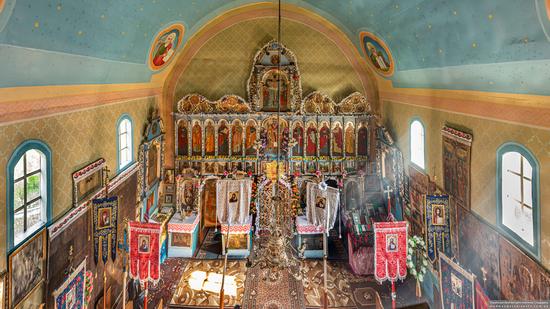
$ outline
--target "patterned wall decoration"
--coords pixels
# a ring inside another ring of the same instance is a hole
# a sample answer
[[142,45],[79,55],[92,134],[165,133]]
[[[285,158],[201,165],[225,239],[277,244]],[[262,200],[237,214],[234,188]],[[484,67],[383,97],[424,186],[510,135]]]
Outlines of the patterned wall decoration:
[[[209,40],[195,55],[178,81],[175,92],[175,98],[179,99],[190,93],[199,93],[205,96],[210,100],[216,100],[227,94],[234,94],[246,98],[246,83],[251,71],[251,60],[255,54],[264,44],[277,37],[276,18],[263,18],[242,22],[223,30]],[[322,92],[338,102],[350,93],[357,91],[370,95],[363,88],[359,77],[347,60],[345,56],[335,44],[322,34],[300,23],[288,20],[283,20],[281,41],[287,48],[292,50],[299,61],[300,72],[302,80],[302,88],[304,96],[315,90]],[[221,61],[214,61],[214,59],[224,59]]]
[[[550,184],[550,130],[541,129],[476,117],[434,110],[386,100],[383,103],[385,126],[397,137],[397,142],[405,157],[405,162],[410,162],[409,135],[409,122],[412,117],[419,117],[425,125],[426,131],[426,145],[430,145],[426,150],[426,167],[428,174],[437,176],[436,182],[441,188],[443,182],[441,129],[447,124],[459,124],[470,129],[475,137],[472,145],[471,162],[471,210],[493,225],[496,223],[496,185],[495,181],[496,167],[496,149],[505,142],[514,141],[520,143],[526,147],[535,155],[540,165],[541,184]],[[545,267],[550,268],[550,208],[543,208],[541,210],[541,262]],[[550,204],[550,185],[541,185],[540,199],[542,205]]]
[[374,68],[376,72],[386,77],[393,75],[394,67],[394,62],[393,57],[387,45],[378,37],[372,33],[368,32],[360,32],[360,45],[362,49],[363,53],[366,58],[368,63]]
[[[6,180],[5,167],[12,152],[19,144],[28,139],[38,139],[44,141],[52,150],[54,171],[53,178],[53,218],[58,217],[72,206],[72,179],[71,175],[74,171],[99,157],[105,158],[108,166],[111,170],[115,169],[117,163],[116,152],[116,123],[121,114],[127,113],[132,117],[135,130],[133,145],[135,155],[140,141],[139,133],[144,125],[149,107],[154,105],[155,99],[151,97],[123,102],[90,109],[17,123],[0,126],[0,136],[2,136],[2,147],[0,147],[0,166],[2,170],[0,174],[0,222],[0,229],[5,230],[5,213]],[[5,269],[5,233],[0,233],[0,269]]]
[[149,65],[152,70],[159,70],[165,67],[168,63],[174,59],[177,52],[181,47],[180,45],[184,35],[184,26],[181,24],[175,24],[166,28],[159,33],[152,44],[149,54]]

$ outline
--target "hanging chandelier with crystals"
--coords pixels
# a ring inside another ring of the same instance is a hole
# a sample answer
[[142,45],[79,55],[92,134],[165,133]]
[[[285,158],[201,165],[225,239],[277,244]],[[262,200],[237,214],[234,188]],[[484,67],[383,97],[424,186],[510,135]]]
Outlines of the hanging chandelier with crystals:
[[[287,177],[281,171],[280,161],[281,157],[281,143],[277,142],[277,156],[276,161],[270,164],[276,164],[276,173],[270,173],[272,190],[273,194],[271,198],[263,201],[262,210],[270,213],[265,214],[269,219],[267,229],[260,231],[257,235],[251,254],[248,259],[247,267],[258,267],[262,272],[264,280],[277,281],[285,271],[287,272],[297,280],[301,280],[304,278],[300,260],[304,257],[305,246],[303,245],[298,249],[294,248],[292,243],[295,235],[294,222],[289,198],[283,198],[281,194],[280,187],[284,187],[283,179]],[[277,75],[277,141],[280,141],[280,115],[281,111],[280,104],[280,75]],[[277,42],[280,43],[281,39],[281,1],[278,0],[278,27]],[[279,47],[278,52],[278,58],[281,59],[281,51]],[[277,68],[280,72],[280,62],[277,62]],[[291,141],[289,146],[291,147],[296,141]],[[264,190],[269,190],[268,185]]]

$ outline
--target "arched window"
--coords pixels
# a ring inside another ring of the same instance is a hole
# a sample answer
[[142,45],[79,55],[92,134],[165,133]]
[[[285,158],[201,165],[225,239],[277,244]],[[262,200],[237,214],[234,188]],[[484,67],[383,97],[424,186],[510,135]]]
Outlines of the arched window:
[[52,176],[51,169],[51,152],[48,146],[41,141],[33,140],[29,140],[20,145],[14,152],[8,162],[7,169],[7,177],[8,189],[7,193],[8,215],[7,219],[8,227],[8,250],[11,250],[30,236],[46,224],[51,219],[51,180]]
[[130,117],[126,114],[119,118],[117,125],[117,149],[118,167],[118,171],[124,170],[133,160],[133,147],[132,143],[133,139],[133,134],[132,121]]
[[423,124],[418,120],[413,120],[410,125],[410,158],[412,163],[421,168],[425,170],[425,133]]
[[497,151],[497,225],[521,247],[525,249],[533,255],[539,257],[539,217],[540,213],[539,206],[539,167],[536,158],[532,155],[530,151],[521,145],[513,143],[505,143]]

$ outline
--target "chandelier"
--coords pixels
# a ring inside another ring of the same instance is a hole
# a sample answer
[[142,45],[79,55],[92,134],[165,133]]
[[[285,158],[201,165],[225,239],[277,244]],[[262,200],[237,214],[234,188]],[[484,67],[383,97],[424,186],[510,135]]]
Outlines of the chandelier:
[[[263,205],[262,209],[269,212],[268,215],[270,219],[266,230],[259,233],[247,262],[247,267],[258,267],[262,272],[264,280],[277,281],[285,271],[298,280],[304,279],[300,259],[304,257],[305,246],[303,244],[299,249],[295,249],[292,243],[295,234],[293,221],[293,216],[291,210],[290,199],[285,199],[281,197],[281,193],[279,187],[283,185],[281,180],[286,177],[281,172],[280,159],[281,161],[281,143],[277,141],[277,155],[276,162],[275,173],[270,173],[274,192],[274,196],[269,200],[264,201],[267,205]],[[280,75],[277,75],[277,140],[280,141],[281,128],[280,127],[280,116],[281,110],[280,103]],[[281,37],[281,1],[278,0],[278,25],[277,42],[280,43]],[[288,146],[291,147],[296,143],[292,138]],[[278,58],[281,59],[281,51],[279,47],[278,52]],[[277,62],[277,68],[280,72],[280,62]]]

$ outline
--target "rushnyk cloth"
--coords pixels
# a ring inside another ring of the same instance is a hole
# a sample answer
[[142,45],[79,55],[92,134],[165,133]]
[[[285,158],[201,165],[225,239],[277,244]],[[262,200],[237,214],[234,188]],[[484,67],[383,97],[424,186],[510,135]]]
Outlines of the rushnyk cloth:
[[224,179],[222,180],[218,180],[216,184],[216,194],[218,198],[216,200],[216,213],[217,219],[221,224],[236,225],[242,225],[246,224],[249,216],[249,212],[251,197],[252,181],[249,179],[231,180],[233,179]]
[[378,282],[382,282],[386,280],[394,282],[399,279],[404,280],[407,274],[407,265],[406,267],[408,238],[407,233],[408,223],[405,221],[393,221],[391,222],[378,222],[374,223],[375,243],[375,256],[374,260],[375,266],[375,277]]
[[309,224],[319,227],[324,227],[327,231],[333,228],[336,220],[340,199],[339,189],[326,186],[322,190],[317,183],[307,182],[307,200],[306,217]]

